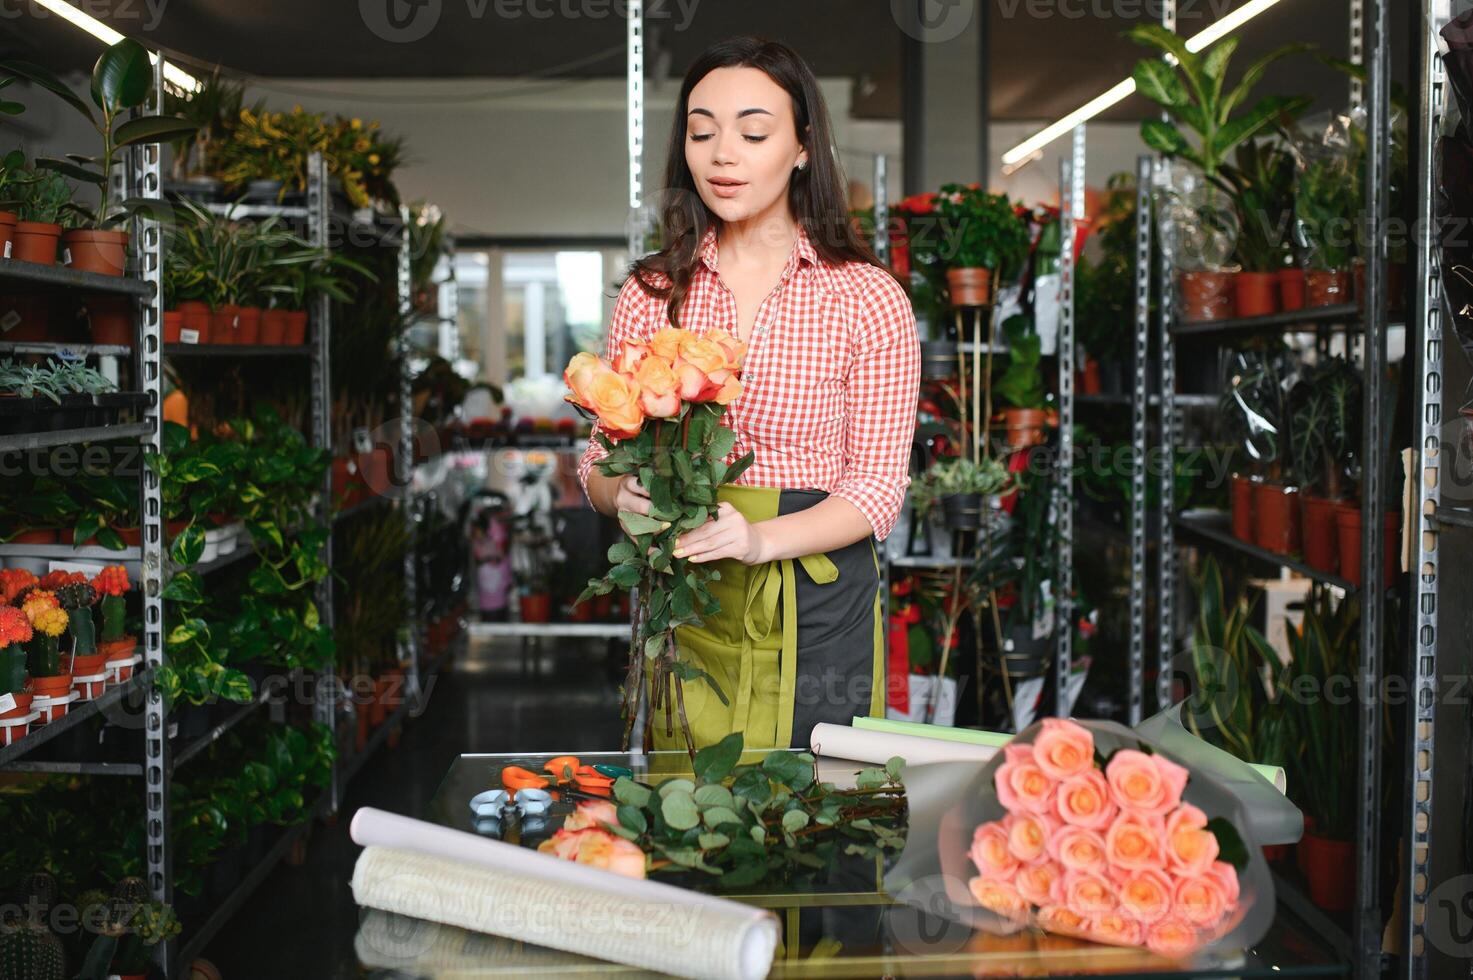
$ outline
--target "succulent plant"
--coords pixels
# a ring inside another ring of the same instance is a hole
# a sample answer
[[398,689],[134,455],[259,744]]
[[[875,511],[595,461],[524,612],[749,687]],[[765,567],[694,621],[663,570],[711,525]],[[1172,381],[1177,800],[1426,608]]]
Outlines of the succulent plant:
[[66,976],[64,949],[59,939],[43,927],[27,923],[0,935],[0,980],[65,980]]

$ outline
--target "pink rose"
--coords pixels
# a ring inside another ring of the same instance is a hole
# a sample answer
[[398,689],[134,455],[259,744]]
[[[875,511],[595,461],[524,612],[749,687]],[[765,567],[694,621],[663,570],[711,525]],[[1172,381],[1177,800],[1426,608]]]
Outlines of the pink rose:
[[1215,835],[1205,829],[1207,824],[1206,815],[1197,807],[1184,803],[1169,814],[1166,823],[1165,851],[1169,867],[1177,874],[1187,876],[1199,876],[1206,873],[1218,856],[1219,846]]
[[1165,869],[1163,849],[1164,826],[1161,820],[1148,817],[1136,812],[1124,811],[1114,821],[1105,835],[1105,852],[1107,861],[1112,865],[1124,870]]
[[1008,835],[1002,821],[994,821],[980,825],[975,829],[970,855],[973,862],[982,874],[1005,880],[1011,878],[1018,866],[1018,862],[1009,849]]
[[1140,922],[1118,911],[1111,911],[1095,917],[1090,921],[1086,937],[1095,942],[1121,946],[1140,946],[1145,932]]
[[1039,814],[1048,812],[1053,806],[1055,784],[1034,761],[1032,746],[1010,744],[1004,747],[1005,761],[995,772],[994,779],[999,801],[1010,813],[1024,811]]
[[1070,910],[1087,919],[1095,917],[1116,908],[1117,898],[1114,887],[1102,876],[1088,872],[1066,871],[1063,880],[1063,890],[1064,902]]
[[1226,862],[1218,860],[1213,862],[1212,866],[1208,869],[1208,873],[1217,879],[1222,887],[1226,903],[1230,906],[1234,906],[1238,901],[1240,893],[1239,879],[1235,868]]
[[1027,865],[1019,868],[1013,880],[1014,885],[1021,896],[1032,905],[1041,906],[1052,904],[1062,900],[1062,890],[1063,870],[1053,861],[1045,861],[1037,864]]
[[1047,718],[1043,720],[1041,730],[1035,738],[1033,745],[1035,761],[1041,770],[1052,779],[1061,781],[1093,769],[1094,746],[1091,731],[1068,719]]
[[1163,817],[1180,802],[1182,792],[1188,779],[1188,773],[1186,769],[1158,755],[1150,755],[1136,750],[1124,749],[1113,754],[1106,768],[1106,776],[1114,802],[1122,808],[1156,816]]
[[1087,918],[1078,914],[1062,904],[1054,904],[1041,907],[1035,917],[1036,924],[1044,930],[1065,936],[1085,937],[1090,923]]
[[1145,947],[1160,956],[1172,959],[1180,959],[1196,951],[1201,945],[1197,930],[1190,924],[1179,917],[1171,916],[1146,928]]
[[637,844],[600,829],[587,828],[573,831],[561,829],[538,846],[539,852],[551,854],[556,857],[599,868],[632,878],[644,878],[646,869],[645,854]]
[[650,348],[646,344],[630,340],[622,343],[615,356],[612,368],[622,374],[633,375],[641,362],[650,352]]
[[1025,864],[1032,864],[1048,859],[1047,843],[1055,826],[1050,817],[1026,813],[1010,813],[1003,821],[1003,826],[1008,835],[1008,844],[1011,854],[1019,861]]
[[1058,815],[1065,823],[1101,831],[1110,825],[1117,811],[1104,776],[1098,770],[1090,769],[1085,772],[1067,779],[1059,785],[1055,799],[1055,808]]
[[600,800],[581,802],[574,812],[565,818],[563,829],[573,831],[589,828],[603,829],[605,825],[619,826],[616,807],[612,802]]
[[1028,917],[1028,905],[1013,885],[1006,881],[984,876],[979,876],[971,879],[969,883],[969,889],[979,905],[1007,919],[1018,922],[1026,922]]
[[1098,832],[1085,828],[1064,826],[1050,839],[1050,852],[1063,869],[1101,873],[1106,870],[1105,843],[1103,838]]
[[1180,878],[1177,882],[1174,896],[1176,912],[1190,924],[1203,928],[1211,928],[1219,922],[1228,910],[1228,904],[1220,882],[1214,875],[1206,875]]
[[1142,870],[1125,873],[1119,884],[1119,897],[1122,912],[1145,925],[1150,925],[1165,917],[1171,910],[1173,898],[1173,886],[1169,877],[1159,870]]

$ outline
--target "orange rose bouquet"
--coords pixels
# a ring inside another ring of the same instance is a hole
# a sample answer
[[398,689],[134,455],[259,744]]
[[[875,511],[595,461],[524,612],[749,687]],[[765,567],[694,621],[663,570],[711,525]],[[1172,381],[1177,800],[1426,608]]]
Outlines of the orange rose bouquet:
[[[906,771],[912,806],[912,838],[930,842],[903,855],[894,881],[927,884],[901,898],[989,932],[1008,933],[1030,927],[1097,943],[1143,948],[1171,960],[1187,960],[1209,946],[1245,947],[1262,937],[1273,917],[1273,887],[1251,816],[1236,786],[1211,768],[1190,768],[1140,734],[1113,723],[1048,718],[1022,732],[985,764],[947,764]],[[917,772],[946,769],[946,791],[930,791]],[[955,797],[958,776],[964,795]]]
[[680,658],[673,635],[676,626],[699,623],[720,608],[707,587],[713,571],[708,565],[673,557],[676,537],[716,516],[716,487],[733,481],[751,464],[751,453],[728,465],[725,461],[735,443],[735,433],[720,423],[726,407],[741,394],[740,369],[746,345],[723,331],[695,332],[667,327],[643,342],[624,342],[609,361],[586,352],[574,355],[563,374],[570,392],[565,399],[601,424],[594,437],[608,454],[596,464],[605,476],[636,474],[652,500],[649,516],[621,510],[619,520],[631,539],[612,545],[607,556],[612,566],[604,578],[591,580],[578,601],[619,588],[639,590],[641,614],[631,637],[630,662],[624,692],[624,747],[628,746],[634,718],[648,681],[651,693],[648,725],[663,712],[667,734],[672,734],[676,713],[690,751],[695,752],[684,710],[683,682],[701,679],[726,700],[713,677]]

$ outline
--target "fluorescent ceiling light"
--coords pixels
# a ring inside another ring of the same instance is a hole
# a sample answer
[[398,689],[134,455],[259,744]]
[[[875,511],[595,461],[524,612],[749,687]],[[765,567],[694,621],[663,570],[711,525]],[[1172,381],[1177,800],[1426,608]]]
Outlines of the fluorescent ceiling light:
[[[1067,133],[1075,127],[1120,102],[1135,92],[1136,86],[1133,78],[1127,78],[1096,98],[1051,124],[1005,153],[1001,160],[1006,165],[1015,164]],[[1277,4],[1281,0],[1251,0],[1186,41],[1187,50],[1197,53],[1224,37],[1254,17]]]
[[[35,3],[102,41],[105,45],[112,45],[123,39],[124,35],[80,10],[65,0],[34,0]],[[166,62],[163,72],[167,81],[190,92],[197,91],[201,86],[199,80],[174,64]],[[157,53],[150,52],[150,62],[156,64],[159,57]]]

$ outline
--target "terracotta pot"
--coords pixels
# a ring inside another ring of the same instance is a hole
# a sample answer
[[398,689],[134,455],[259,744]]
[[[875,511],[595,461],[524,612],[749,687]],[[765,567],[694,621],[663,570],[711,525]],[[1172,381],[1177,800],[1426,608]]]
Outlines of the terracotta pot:
[[371,702],[367,706],[370,727],[376,728],[383,723],[387,715],[387,705],[385,699],[391,683],[388,678],[380,676],[374,680],[374,688]]
[[379,446],[369,452],[358,454],[356,458],[360,478],[369,491],[378,495],[384,495],[390,491],[393,474],[391,452],[387,446]]
[[207,344],[211,342],[211,315],[209,307],[203,301],[180,301],[178,309],[182,319],[181,336],[181,343]]
[[12,234],[10,259],[45,265],[52,265],[56,263],[58,242],[61,232],[61,226],[57,224],[23,221],[18,221]]
[[55,721],[65,716],[68,712],[70,705],[78,699],[75,692],[69,692],[64,695],[47,697],[43,698],[39,697],[34,700],[33,707],[40,716],[33,722],[33,726],[41,726]]
[[946,276],[952,306],[974,306],[987,305],[990,301],[990,286],[991,270],[984,268],[955,268],[946,270]]
[[301,346],[305,344],[308,319],[307,311],[287,311],[287,315],[284,343],[289,346]]
[[29,733],[31,723],[25,715],[10,719],[0,720],[0,745],[10,745]]
[[210,325],[211,343],[229,345],[239,343],[238,336],[238,326],[240,307],[232,304],[226,304],[211,310]]
[[72,679],[74,688],[80,693],[79,700],[87,701],[100,697],[106,690],[108,676],[105,672],[88,675],[74,675]]
[[38,528],[20,532],[7,543],[14,544],[54,544],[58,542],[58,530],[54,528]]
[[[1358,505],[1343,503],[1337,507],[1335,518],[1338,532],[1339,576],[1358,588],[1362,583],[1362,550],[1361,539],[1363,526],[1362,515]],[[1389,512],[1384,515],[1383,564],[1383,586],[1391,583],[1399,572],[1400,564],[1400,513]]]
[[109,654],[101,649],[101,644],[95,653],[67,658],[68,671],[73,677],[93,675],[101,672],[105,669],[104,665],[109,658]]
[[106,660],[123,659],[131,656],[137,651],[137,638],[130,636],[125,636],[117,640],[109,641],[99,641],[97,645],[98,653]]
[[1254,538],[1254,512],[1253,505],[1255,481],[1248,477],[1233,474],[1231,478],[1231,523],[1233,536],[1245,542],[1252,542]]
[[1350,908],[1354,896],[1356,866],[1354,842],[1334,840],[1306,833],[1299,843],[1299,849],[1308,883],[1310,899],[1319,907],[1329,912],[1343,912]]
[[80,229],[71,229],[61,235],[61,244],[64,250],[69,253],[69,265],[72,269],[117,277],[123,276],[126,268],[127,250],[129,235],[127,231]]
[[1305,562],[1313,568],[1331,574],[1336,574],[1339,569],[1338,531],[1336,514],[1343,502],[1304,493],[1301,500],[1303,515],[1303,549]]
[[569,609],[569,621],[583,623],[592,621],[594,613],[594,607],[591,601],[585,601],[580,603],[574,602]]
[[1299,508],[1297,504],[1297,488],[1269,482],[1255,484],[1254,495],[1254,542],[1257,546],[1281,555],[1287,555],[1298,552],[1300,545]]
[[1290,852],[1290,845],[1282,844],[1277,845],[1263,845],[1261,848],[1265,861],[1272,863],[1279,863],[1287,860]]
[[1304,269],[1297,267],[1279,269],[1276,274],[1281,308],[1286,312],[1304,308],[1306,283]]
[[356,464],[350,465],[350,461],[345,455],[333,458],[331,465],[331,474],[332,494],[335,499],[345,500],[352,490],[356,482],[356,474],[353,468]]
[[602,595],[596,595],[590,600],[592,604],[595,617],[601,620],[609,618],[613,605],[613,596],[607,593]]
[[166,521],[166,536],[170,541],[182,533],[189,523],[188,518],[180,518],[178,519]]
[[30,686],[33,694],[39,697],[53,697],[64,696],[71,690],[73,683],[73,676],[69,674],[59,674],[46,677],[32,677]]
[[132,346],[134,339],[134,311],[133,302],[129,297],[109,296],[94,296],[87,299],[86,304],[90,332],[93,343],[123,346]]
[[[1388,262],[1386,270],[1385,285],[1388,311],[1402,311],[1405,307],[1405,294],[1406,272],[1405,262]],[[1353,290],[1356,304],[1363,309],[1365,304],[1365,267],[1364,260],[1356,260],[1353,271]]]
[[0,257],[4,257],[7,249],[11,242],[18,219],[16,213],[5,211],[0,211]]
[[47,296],[36,294],[17,294],[0,299],[0,339],[12,343],[46,341],[48,337],[50,303]]
[[1279,301],[1277,289],[1277,275],[1272,272],[1260,272],[1240,271],[1234,274],[1234,301],[1236,317],[1252,317],[1270,315],[1279,311]]
[[1078,389],[1079,393],[1092,395],[1100,393],[1101,387],[1100,364],[1094,357],[1086,357],[1083,369],[1080,373]]
[[1330,270],[1310,269],[1305,272],[1307,305],[1312,308],[1339,305],[1350,302],[1348,274],[1345,270]]
[[117,527],[113,529],[119,534],[126,545],[134,547],[140,547],[142,538],[141,527],[135,527],[129,528]]
[[164,311],[162,320],[163,326],[163,339],[165,344],[175,344],[180,343],[184,320],[183,313],[177,310]]
[[260,331],[260,343],[264,345],[278,346],[285,343],[288,315],[287,311],[276,309],[267,309],[262,312]]
[[1021,409],[1012,408],[1002,411],[1006,445],[1016,449],[1037,445],[1043,442],[1043,429],[1046,419],[1046,412],[1041,409]]
[[367,743],[370,727],[370,712],[368,707],[360,705],[357,712],[356,718],[355,751],[362,752]]
[[241,344],[254,345],[259,343],[260,327],[262,310],[258,307],[245,307],[239,308],[236,343]]
[[13,692],[15,707],[0,714],[0,719],[19,717],[29,714],[34,696],[32,691]]
[[520,596],[521,621],[527,623],[542,623],[549,622],[551,618],[551,594],[543,592]]
[[1233,302],[1231,274],[1225,272],[1207,271],[1185,271],[1178,274],[1179,313],[1182,319],[1188,322],[1203,322],[1228,319],[1233,316]]

